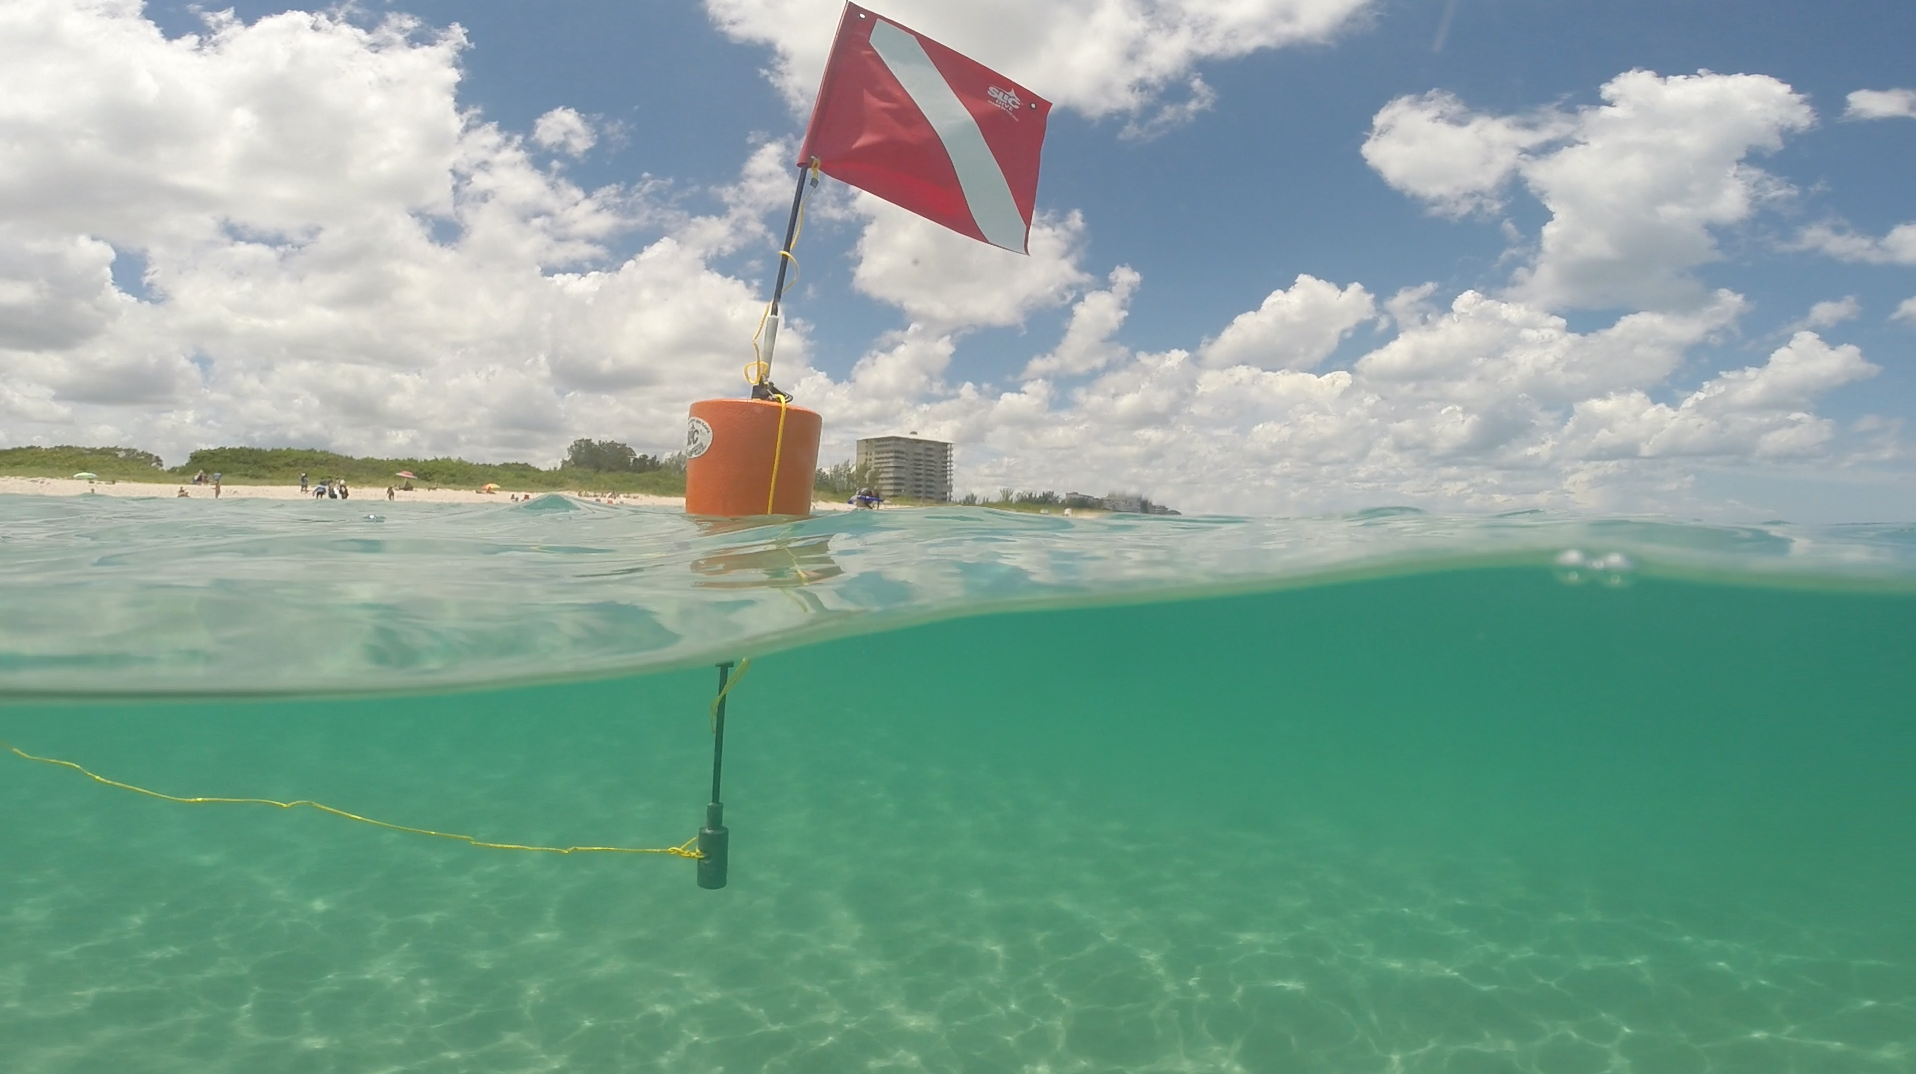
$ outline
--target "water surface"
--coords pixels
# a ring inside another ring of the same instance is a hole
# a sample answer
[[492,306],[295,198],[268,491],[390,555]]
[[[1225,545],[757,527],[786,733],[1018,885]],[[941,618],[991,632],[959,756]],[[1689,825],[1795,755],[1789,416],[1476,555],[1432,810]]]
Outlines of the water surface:
[[701,892],[679,858],[506,853],[371,828],[304,810],[163,803],[0,754],[0,1069],[11,1071],[1027,1070],[1032,1071],[1904,1071],[1916,1060],[1916,868],[1910,535],[1894,527],[1728,529],[1643,520],[1449,519],[1406,513],[1295,521],[1025,518],[978,511],[895,512],[717,532],[665,513],[582,505],[344,513],[309,504],[96,504],[8,498],[0,561],[0,739],[168,794],[309,798],[382,819],[514,842],[667,846],[694,834],[706,796],[713,657],[754,657],[730,704],[725,798],[734,844],[731,887]]

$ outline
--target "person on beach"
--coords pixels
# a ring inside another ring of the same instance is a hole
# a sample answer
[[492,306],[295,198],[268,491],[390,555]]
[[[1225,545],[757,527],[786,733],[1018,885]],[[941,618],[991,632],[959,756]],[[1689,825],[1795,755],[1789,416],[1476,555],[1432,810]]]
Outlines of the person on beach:
[[299,489],[302,494],[307,493],[309,489],[308,473],[301,472],[299,482]]
[[190,495],[184,487],[185,486],[180,486],[176,494],[176,498],[190,498]]
[[221,487],[218,475],[216,473],[213,485],[216,499],[221,497]]
[[343,479],[338,482],[340,500],[348,499],[350,494],[346,483]]
[[386,495],[389,501],[393,501],[396,497],[395,487],[389,486],[386,490]]

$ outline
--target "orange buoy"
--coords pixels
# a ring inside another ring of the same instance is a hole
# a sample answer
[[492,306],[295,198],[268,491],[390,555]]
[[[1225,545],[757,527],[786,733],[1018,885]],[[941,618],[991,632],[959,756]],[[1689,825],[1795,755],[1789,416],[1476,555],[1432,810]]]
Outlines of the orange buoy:
[[715,399],[695,402],[690,407],[687,444],[686,509],[688,514],[731,517],[810,514],[822,422],[819,413],[793,405],[758,399]]

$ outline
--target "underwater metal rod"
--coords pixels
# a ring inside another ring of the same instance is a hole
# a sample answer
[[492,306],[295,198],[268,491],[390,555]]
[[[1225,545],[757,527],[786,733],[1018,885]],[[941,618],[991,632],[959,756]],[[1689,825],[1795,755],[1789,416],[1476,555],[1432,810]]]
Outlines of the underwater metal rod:
[[697,847],[701,856],[697,863],[697,883],[700,888],[716,890],[726,886],[728,865],[729,833],[723,822],[721,787],[726,701],[725,693],[733,662],[718,663],[719,693],[714,710],[713,729],[714,740],[711,796],[706,811],[706,825],[698,832]]

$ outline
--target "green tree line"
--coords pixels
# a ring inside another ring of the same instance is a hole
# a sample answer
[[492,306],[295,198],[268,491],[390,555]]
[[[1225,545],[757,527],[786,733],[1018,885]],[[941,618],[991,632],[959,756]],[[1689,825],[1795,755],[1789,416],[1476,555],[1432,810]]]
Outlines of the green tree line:
[[515,491],[591,490],[683,495],[683,462],[633,454],[633,458],[650,460],[649,466],[608,469],[563,463],[552,470],[521,462],[477,463],[458,458],[356,457],[318,449],[229,447],[196,450],[180,465],[168,468],[159,456],[133,448],[60,446],[0,449],[0,475],[68,478],[78,472],[91,472],[106,480],[186,484],[197,474],[220,474],[224,484],[297,484],[302,473],[313,483],[334,478],[365,489],[406,483],[397,473],[412,472],[414,487],[477,488],[489,482]]

